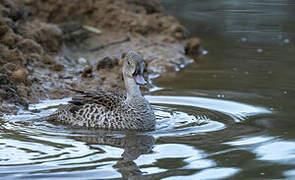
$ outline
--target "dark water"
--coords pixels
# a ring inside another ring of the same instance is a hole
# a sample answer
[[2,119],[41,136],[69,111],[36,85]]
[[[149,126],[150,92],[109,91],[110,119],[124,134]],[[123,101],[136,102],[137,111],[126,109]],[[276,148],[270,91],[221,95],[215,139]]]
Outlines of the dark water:
[[[157,81],[159,85],[174,95],[183,94],[224,99],[247,103],[252,105],[265,107],[273,112],[267,116],[249,118],[222,131],[215,137],[212,132],[200,142],[198,136],[190,137],[193,141],[187,144],[193,144],[197,148],[213,154],[213,158],[217,164],[214,168],[229,167],[240,169],[231,177],[235,179],[242,178],[260,179],[295,178],[295,102],[295,70],[295,2],[291,0],[263,0],[259,1],[251,0],[188,0],[184,1],[176,0],[165,0],[164,2],[167,12],[174,15],[179,19],[192,35],[201,37],[202,43],[208,54],[200,59],[200,64],[195,64],[181,72],[175,78],[168,81]],[[187,137],[179,141],[186,142]],[[215,141],[211,141],[212,135]]]
[[294,105],[295,73],[294,69],[295,61],[295,2],[278,0],[259,1],[241,0],[163,0],[167,13],[175,15],[187,28],[191,34],[201,37],[203,47],[209,52],[200,61],[177,73],[174,77],[154,80],[155,85],[164,89],[152,93],[147,98],[152,104],[158,119],[156,131],[147,133],[118,132],[98,130],[78,129],[35,120],[54,111],[58,103],[66,103],[69,99],[46,101],[35,105],[31,105],[30,109],[39,109],[40,113],[22,112],[16,116],[5,116],[0,122],[0,178],[7,179],[126,179],[276,179],[295,178],[295,120]]

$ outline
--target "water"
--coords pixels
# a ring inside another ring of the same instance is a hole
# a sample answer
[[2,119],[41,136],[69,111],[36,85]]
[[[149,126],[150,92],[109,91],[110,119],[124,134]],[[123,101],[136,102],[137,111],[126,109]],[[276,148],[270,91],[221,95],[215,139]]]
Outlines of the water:
[[[38,118],[51,114],[60,103],[66,103],[71,99],[49,100],[30,106],[28,111],[21,112],[17,115],[6,115],[1,123],[0,166],[0,175],[8,179],[59,178],[59,177],[72,179],[79,178],[93,179],[102,178],[140,178],[144,176],[155,178],[163,178],[178,175],[194,174],[201,177],[212,171],[217,171],[216,176],[220,177],[233,175],[241,170],[233,167],[215,168],[217,163],[210,154],[194,145],[182,142],[181,138],[197,138],[199,143],[204,141],[207,133],[223,134],[225,130],[226,132],[234,131],[231,126],[236,123],[252,117],[267,115],[273,112],[263,107],[259,107],[227,100],[200,97],[178,96],[145,96],[152,104],[158,119],[155,131],[138,133],[75,128],[50,123],[46,121],[40,121]],[[216,143],[219,139],[209,138]],[[179,172],[173,172],[179,168]]]
[[157,116],[157,128],[154,132],[140,133],[74,128],[38,120],[38,118],[54,112],[58,103],[66,103],[69,99],[42,102],[29,107],[35,112],[25,111],[16,116],[5,116],[0,122],[0,177],[7,179],[53,179],[57,178],[70,179],[184,179],[274,179],[295,178],[295,132],[293,128],[295,124],[294,101],[295,78],[294,64],[295,50],[294,46],[295,38],[295,4],[290,0],[264,0],[257,2],[253,0],[185,0],[163,0],[168,13],[177,16],[193,35],[200,36],[204,49],[209,52],[200,59],[199,63],[191,64],[188,68],[180,70],[174,77],[154,80],[158,90],[145,97],[151,102]]

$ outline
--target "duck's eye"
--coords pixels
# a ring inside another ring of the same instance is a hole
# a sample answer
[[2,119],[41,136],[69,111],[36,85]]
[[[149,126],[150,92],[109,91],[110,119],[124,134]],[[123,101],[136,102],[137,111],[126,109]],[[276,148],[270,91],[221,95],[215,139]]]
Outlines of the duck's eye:
[[127,61],[127,64],[130,65],[132,63],[129,61]]

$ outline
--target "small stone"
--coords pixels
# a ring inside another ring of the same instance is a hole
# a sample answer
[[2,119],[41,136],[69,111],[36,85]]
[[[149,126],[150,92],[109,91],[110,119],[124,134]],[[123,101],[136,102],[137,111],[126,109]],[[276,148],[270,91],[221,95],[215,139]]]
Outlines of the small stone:
[[45,64],[53,64],[54,63],[54,59],[50,56],[49,55],[45,55],[43,58],[44,65]]
[[185,50],[185,54],[188,55],[188,56],[193,58],[196,59],[199,54],[200,50],[200,40],[197,38],[193,38],[189,40],[189,41],[186,45]]
[[27,84],[27,76],[28,78],[27,71],[24,69],[19,69],[15,71],[14,71],[11,76],[11,80],[16,83],[22,83]]
[[85,67],[82,74],[82,77],[86,78],[87,77],[92,77],[93,66],[89,65]]
[[64,68],[65,67],[61,64],[55,64],[51,66],[51,69],[57,71],[62,71]]

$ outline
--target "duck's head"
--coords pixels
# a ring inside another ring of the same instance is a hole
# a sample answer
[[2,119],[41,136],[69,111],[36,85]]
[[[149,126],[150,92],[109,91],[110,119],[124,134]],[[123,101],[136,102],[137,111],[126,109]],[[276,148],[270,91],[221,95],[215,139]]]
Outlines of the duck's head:
[[144,80],[143,76],[143,73],[145,65],[145,63],[141,55],[134,51],[130,51],[125,54],[123,64],[123,74],[124,78],[133,78],[138,85],[145,85],[148,83]]

